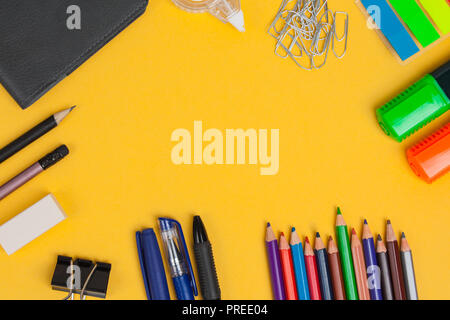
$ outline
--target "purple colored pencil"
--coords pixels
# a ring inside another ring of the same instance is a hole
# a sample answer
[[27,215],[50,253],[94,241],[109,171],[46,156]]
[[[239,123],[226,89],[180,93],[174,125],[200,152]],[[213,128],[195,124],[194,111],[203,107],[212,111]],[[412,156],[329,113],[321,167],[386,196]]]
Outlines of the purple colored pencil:
[[375,249],[374,240],[366,220],[364,220],[363,233],[362,238],[366,268],[368,280],[369,293],[372,300],[383,300],[382,290],[381,285],[381,271],[377,261],[376,251]]
[[266,243],[270,270],[272,286],[274,298],[276,300],[285,300],[285,291],[281,266],[281,260],[280,262],[278,243],[275,235],[271,226],[268,222],[266,232]]
[[6,183],[0,187],[0,200],[1,200],[45,170],[49,168],[66,156],[69,152],[68,148],[64,144],[58,148],[35,163],[18,175],[10,180]]

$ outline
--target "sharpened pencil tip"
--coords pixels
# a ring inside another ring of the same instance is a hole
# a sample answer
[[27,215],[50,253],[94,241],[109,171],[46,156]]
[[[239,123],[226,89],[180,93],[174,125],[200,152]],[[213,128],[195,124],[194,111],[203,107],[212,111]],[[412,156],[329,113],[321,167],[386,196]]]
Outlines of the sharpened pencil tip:
[[388,224],[389,224],[390,226],[391,222],[388,218],[387,223]]
[[337,213],[338,215],[342,215],[340,208],[341,207],[337,207]]
[[70,113],[75,107],[76,109],[76,105],[75,105],[71,107],[69,111]]
[[316,238],[320,238],[320,233],[318,232],[316,232]]
[[382,241],[382,238],[380,234],[378,234],[377,239],[378,241]]
[[292,227],[291,232],[295,232],[296,231],[295,227]]
[[284,237],[285,237],[284,234],[284,232],[281,232],[281,236]]
[[267,224],[267,227],[270,227],[271,225],[269,221]]
[[402,238],[406,238],[405,235],[405,233],[403,231],[401,235]]
[[356,235],[356,232],[354,228],[352,228],[351,233],[354,235]]
[[307,236],[305,238],[305,242],[309,244],[309,240]]
[[333,237],[331,236],[329,236],[329,241],[333,241]]
[[364,224],[367,225],[368,224],[366,219],[364,219]]

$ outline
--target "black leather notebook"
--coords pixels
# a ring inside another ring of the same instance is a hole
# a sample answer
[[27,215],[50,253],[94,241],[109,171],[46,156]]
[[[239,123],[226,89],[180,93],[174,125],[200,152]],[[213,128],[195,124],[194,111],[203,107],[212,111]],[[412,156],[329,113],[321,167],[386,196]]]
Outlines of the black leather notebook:
[[59,82],[73,71],[143,13],[147,6],[149,0],[0,0],[0,82],[24,110]]

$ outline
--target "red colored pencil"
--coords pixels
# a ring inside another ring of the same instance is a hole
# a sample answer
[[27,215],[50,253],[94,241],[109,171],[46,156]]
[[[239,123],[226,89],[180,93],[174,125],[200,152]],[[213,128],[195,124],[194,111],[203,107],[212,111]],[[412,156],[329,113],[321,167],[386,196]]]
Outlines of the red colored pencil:
[[280,257],[285,287],[286,296],[286,300],[298,300],[298,296],[296,284],[295,275],[290,247],[283,233],[281,233],[279,247]]
[[321,294],[319,280],[317,265],[315,256],[310,244],[308,237],[305,237],[305,241],[304,254],[305,264],[309,287],[310,297],[311,300],[321,300]]

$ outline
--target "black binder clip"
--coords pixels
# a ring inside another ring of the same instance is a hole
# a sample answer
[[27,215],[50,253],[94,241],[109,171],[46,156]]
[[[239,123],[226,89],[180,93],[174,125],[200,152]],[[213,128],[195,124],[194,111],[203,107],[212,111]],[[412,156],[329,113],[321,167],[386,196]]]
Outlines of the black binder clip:
[[79,294],[81,300],[85,300],[86,296],[91,296],[105,299],[106,295],[111,267],[111,263],[93,262],[89,260],[77,259],[73,261],[71,257],[58,256],[57,262],[51,283],[53,290],[68,292],[68,295],[63,300],[74,300],[74,294]]

